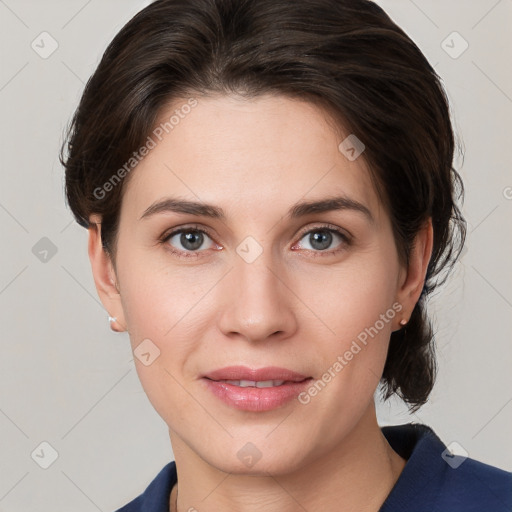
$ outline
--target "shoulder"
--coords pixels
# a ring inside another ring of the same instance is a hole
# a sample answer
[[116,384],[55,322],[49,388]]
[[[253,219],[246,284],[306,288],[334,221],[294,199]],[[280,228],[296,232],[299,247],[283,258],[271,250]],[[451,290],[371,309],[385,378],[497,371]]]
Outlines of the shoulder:
[[382,431],[392,448],[407,460],[404,470],[381,508],[380,512],[399,512],[403,510],[409,512],[481,512],[512,512],[512,473],[471,458],[453,454],[428,425],[414,424],[407,424],[391,427],[383,427]]
[[490,512],[512,512],[512,473],[470,458],[456,456],[451,456],[451,460],[455,463],[453,467],[449,465],[443,471],[439,472],[440,492],[439,502],[448,510],[478,511],[483,510]]
[[163,467],[153,480],[148,485],[144,492],[115,512],[145,512],[150,510],[153,512],[168,512],[169,508],[169,496],[172,488],[177,481],[177,475],[175,462],[171,461]]

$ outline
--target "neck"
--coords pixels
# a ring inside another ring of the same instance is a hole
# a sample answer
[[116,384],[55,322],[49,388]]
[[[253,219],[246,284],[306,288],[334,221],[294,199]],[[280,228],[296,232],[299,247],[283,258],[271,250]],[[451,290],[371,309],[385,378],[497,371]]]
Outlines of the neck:
[[263,476],[243,475],[223,472],[204,461],[174,432],[170,432],[176,463],[179,487],[172,492],[170,510],[174,512],[174,497],[178,490],[178,511],[205,510],[216,512],[231,510],[250,512],[263,509],[269,512],[295,512],[300,509],[345,512],[377,512],[396,482],[405,465],[406,461],[391,449],[377,423],[373,401],[372,406],[344,439],[330,451],[313,456],[298,469],[285,474]]

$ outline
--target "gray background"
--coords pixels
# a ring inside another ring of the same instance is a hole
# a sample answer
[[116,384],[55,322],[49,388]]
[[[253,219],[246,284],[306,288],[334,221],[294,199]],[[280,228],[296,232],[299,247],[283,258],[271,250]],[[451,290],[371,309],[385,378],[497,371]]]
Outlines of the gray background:
[[[95,290],[87,254],[87,231],[74,223],[64,201],[62,169],[57,158],[63,133],[85,85],[108,43],[127,20],[150,2],[137,0],[0,0],[1,38],[0,106],[2,110],[1,143],[0,220],[2,243],[0,274],[1,355],[0,360],[0,511],[113,511],[140,493],[172,455],[166,425],[150,405],[137,379],[127,333],[113,334]],[[511,340],[512,320],[511,229],[512,193],[510,126],[512,107],[511,34],[512,0],[439,1],[385,0],[379,2],[416,42],[444,80],[451,101],[458,141],[466,148],[462,174],[466,187],[465,215],[468,221],[468,247],[448,284],[429,304],[436,323],[440,374],[430,402],[411,417],[397,400],[377,405],[380,425],[417,421],[431,425],[446,444],[456,441],[474,458],[512,471],[512,431]],[[40,33],[47,31],[59,47],[45,59],[31,47],[32,41],[40,53],[51,49],[52,40]],[[51,462],[51,449],[39,444],[46,440],[59,455],[46,470],[39,466]],[[466,40],[470,47],[460,54]]]

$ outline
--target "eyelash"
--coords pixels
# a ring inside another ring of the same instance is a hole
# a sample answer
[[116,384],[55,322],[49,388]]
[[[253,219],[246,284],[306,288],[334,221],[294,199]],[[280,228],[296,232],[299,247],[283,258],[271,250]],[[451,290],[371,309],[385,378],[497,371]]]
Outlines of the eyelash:
[[[167,250],[168,250],[179,258],[197,258],[202,251],[183,251],[177,250],[167,243],[172,237],[178,234],[191,232],[196,233],[203,233],[213,240],[213,235],[206,229],[201,227],[191,225],[180,228],[164,234],[159,240],[159,243],[166,246]],[[306,250],[314,253],[315,257],[319,257],[336,254],[342,251],[351,244],[351,237],[346,234],[336,227],[329,224],[324,224],[301,232],[299,236],[299,242],[306,234],[322,231],[326,231],[337,234],[342,240],[342,247],[334,250],[314,250],[306,249]]]

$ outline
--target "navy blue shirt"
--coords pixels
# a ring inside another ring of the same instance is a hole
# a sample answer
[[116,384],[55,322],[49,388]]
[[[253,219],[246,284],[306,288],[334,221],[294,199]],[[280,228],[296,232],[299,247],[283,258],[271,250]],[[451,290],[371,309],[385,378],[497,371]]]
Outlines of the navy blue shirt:
[[[512,512],[512,472],[505,471],[470,458],[463,459],[446,451],[446,447],[432,429],[426,425],[409,423],[401,425],[381,427],[382,432],[393,449],[407,462],[397,481],[378,512]],[[142,494],[116,512],[169,512],[169,497],[172,488],[177,481],[176,465],[173,461],[164,466]]]

